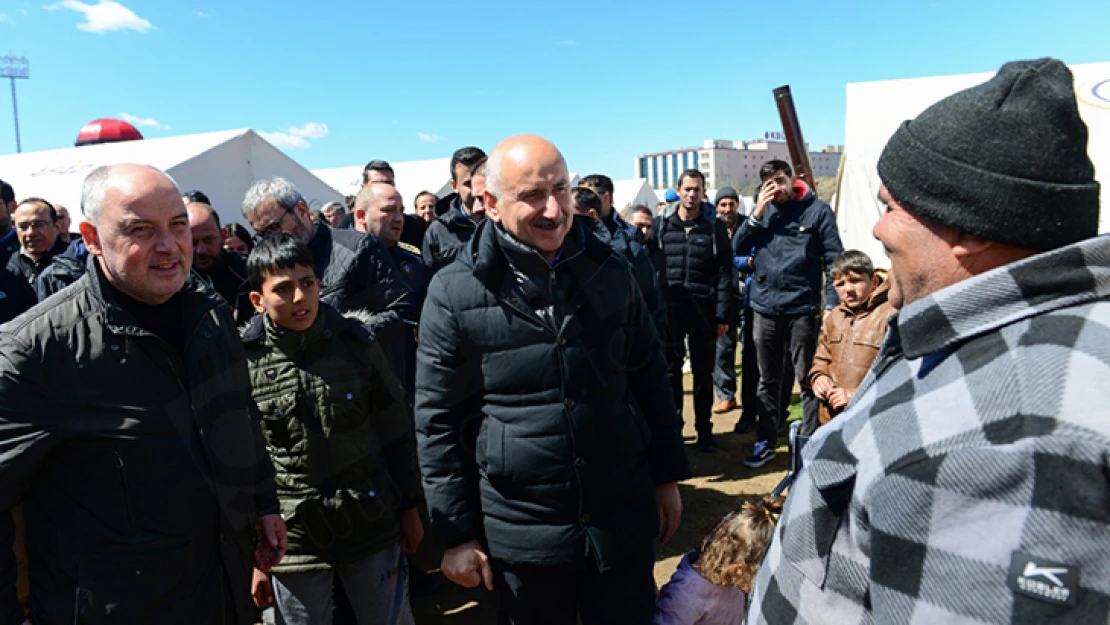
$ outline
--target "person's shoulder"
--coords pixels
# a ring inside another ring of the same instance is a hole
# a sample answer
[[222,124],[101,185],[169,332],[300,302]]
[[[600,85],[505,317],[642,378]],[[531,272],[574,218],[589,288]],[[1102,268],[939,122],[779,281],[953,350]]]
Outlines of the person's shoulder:
[[396,247],[401,251],[418,258],[422,256],[421,250],[416,246],[403,241],[398,242]]
[[0,335],[11,338],[23,343],[38,342],[68,331],[94,313],[87,287],[87,280],[83,277],[68,288],[58,291],[7,323],[0,328]]

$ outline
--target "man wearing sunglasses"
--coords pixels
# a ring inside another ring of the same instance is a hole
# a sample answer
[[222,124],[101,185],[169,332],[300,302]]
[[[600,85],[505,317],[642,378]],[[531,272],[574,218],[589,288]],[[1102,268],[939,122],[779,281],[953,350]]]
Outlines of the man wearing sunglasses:
[[290,234],[308,246],[314,256],[316,275],[321,281],[321,300],[344,312],[362,310],[369,312],[368,328],[373,331],[384,349],[394,371],[405,371],[404,329],[417,325],[418,307],[413,293],[408,289],[381,241],[375,236],[354,231],[333,229],[325,224],[313,224],[309,216],[307,202],[293,184],[284,178],[278,177],[256,181],[248,190],[242,205],[242,213],[260,237],[281,232]]

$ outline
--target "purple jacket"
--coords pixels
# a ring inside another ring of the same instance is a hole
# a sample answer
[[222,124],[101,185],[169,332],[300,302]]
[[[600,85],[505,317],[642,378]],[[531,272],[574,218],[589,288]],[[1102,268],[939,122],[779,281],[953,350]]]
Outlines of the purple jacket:
[[653,621],[654,625],[740,625],[744,619],[747,598],[745,593],[736,587],[715,585],[704,579],[692,566],[699,554],[690,551],[683,558],[670,581],[661,589]]

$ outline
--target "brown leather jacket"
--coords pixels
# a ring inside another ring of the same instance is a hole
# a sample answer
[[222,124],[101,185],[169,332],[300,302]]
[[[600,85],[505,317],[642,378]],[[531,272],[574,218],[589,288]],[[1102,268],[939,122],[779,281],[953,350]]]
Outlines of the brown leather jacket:
[[[889,282],[884,278],[880,285],[874,290],[866,303],[859,310],[853,311],[842,303],[828,315],[824,322],[818,346],[808,378],[810,385],[821,375],[829,375],[834,385],[846,389],[850,400],[855,393],[877,355],[886,333],[888,319],[896,312],[888,302]],[[826,402],[820,402],[820,424],[827,424],[836,414]]]

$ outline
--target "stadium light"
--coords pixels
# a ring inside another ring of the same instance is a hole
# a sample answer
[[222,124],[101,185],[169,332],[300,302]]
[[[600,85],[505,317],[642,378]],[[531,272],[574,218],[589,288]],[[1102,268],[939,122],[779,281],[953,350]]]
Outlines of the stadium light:
[[16,79],[29,79],[29,65],[26,57],[4,56],[0,56],[0,78],[9,78],[11,82],[11,86],[13,107],[13,113],[15,125],[15,134],[17,153],[21,153],[21,146],[19,128],[17,100],[15,83]]

